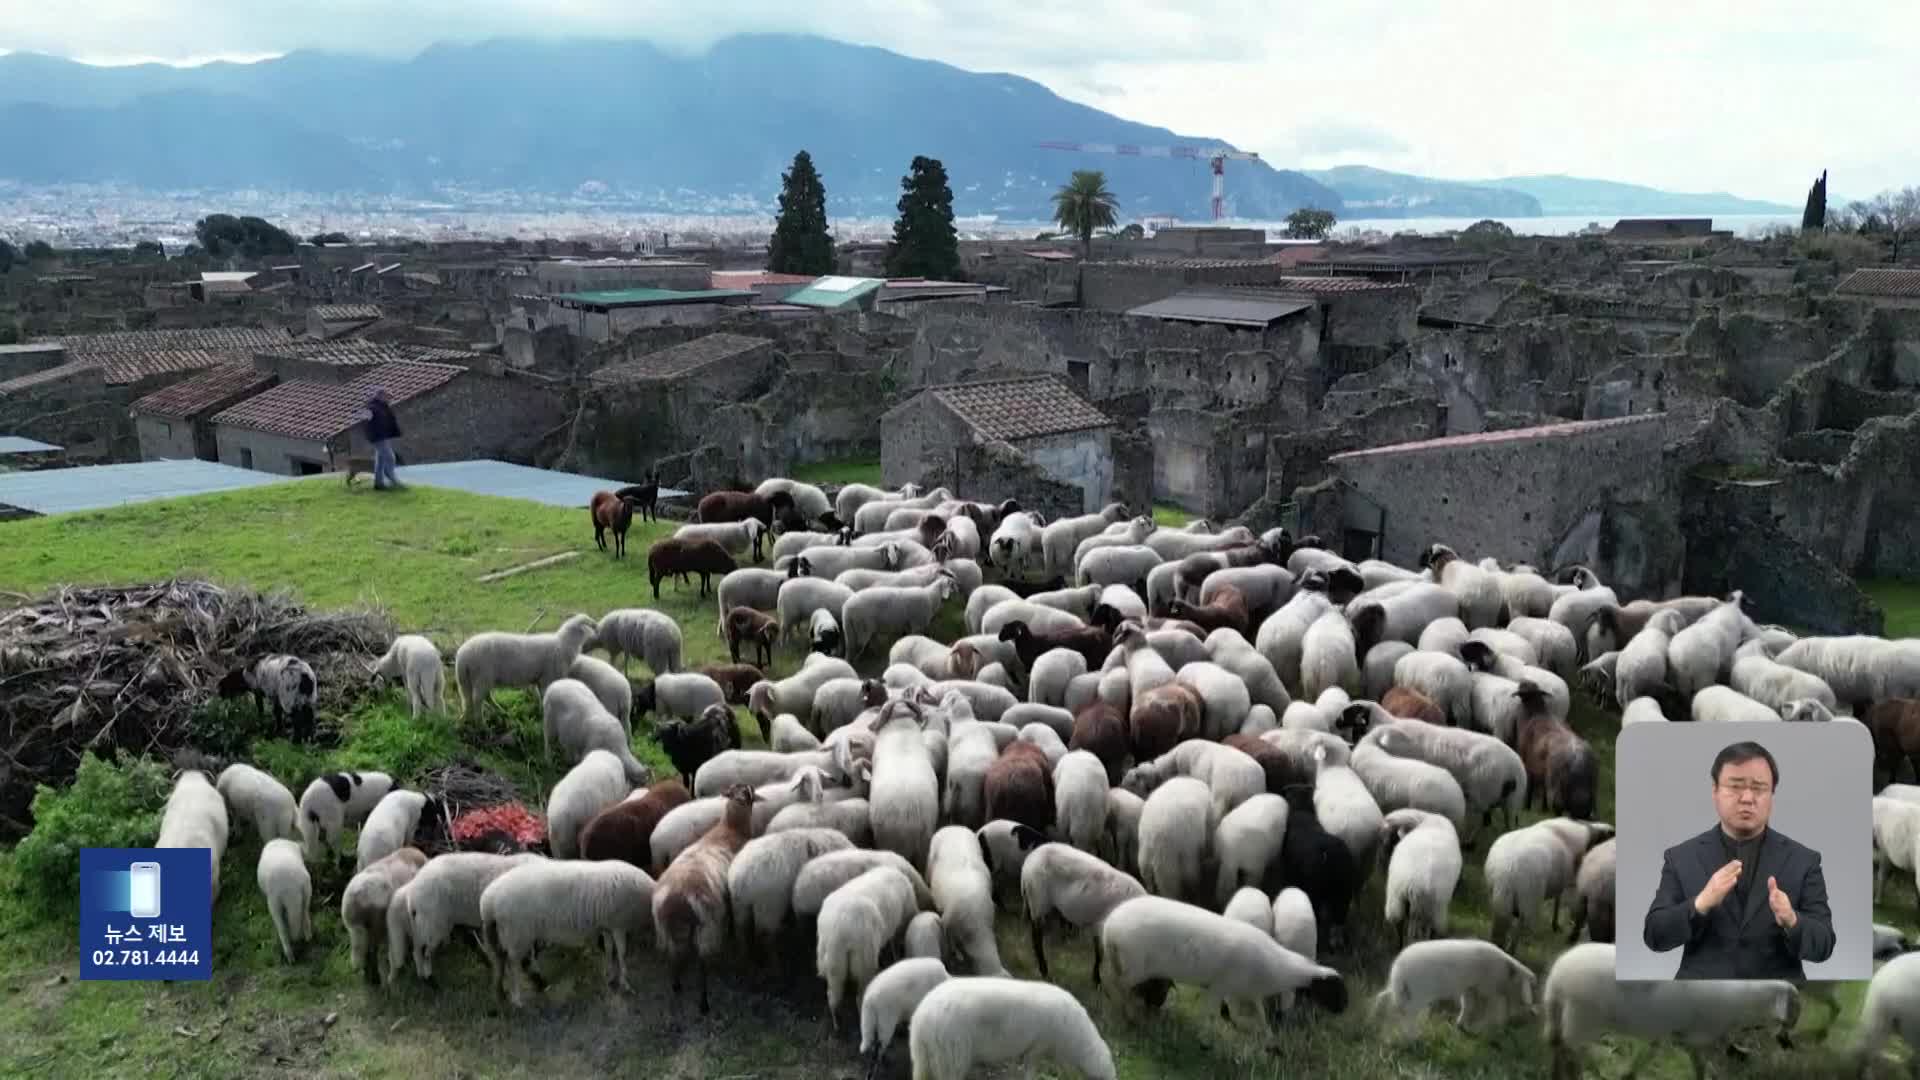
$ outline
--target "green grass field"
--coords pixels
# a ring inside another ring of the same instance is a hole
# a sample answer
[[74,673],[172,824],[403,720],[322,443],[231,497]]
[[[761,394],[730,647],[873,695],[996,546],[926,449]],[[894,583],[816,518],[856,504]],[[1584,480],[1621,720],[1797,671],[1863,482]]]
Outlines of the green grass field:
[[[258,843],[238,825],[223,864],[212,982],[175,985],[78,983],[73,919],[31,912],[15,889],[12,853],[0,853],[0,1076],[252,1076],[292,1072],[328,1076],[585,1076],[617,1071],[667,1077],[835,1077],[860,1075],[856,1035],[826,1031],[821,985],[809,970],[770,974],[737,957],[715,974],[711,1019],[667,994],[664,965],[643,947],[629,965],[635,995],[615,998],[599,988],[597,958],[559,953],[542,960],[554,989],[503,1024],[477,955],[452,944],[436,966],[442,990],[406,981],[369,991],[349,969],[338,906],[344,868],[315,869],[314,938],[295,967],[282,963],[253,876]],[[0,525],[0,589],[31,592],[62,583],[136,582],[182,574],[265,588],[288,586],[316,607],[383,604],[405,630],[429,632],[447,647],[475,630],[551,628],[570,613],[652,603],[643,568],[646,545],[670,526],[636,528],[624,563],[595,550],[585,513],[416,487],[389,497],[319,479],[249,491]],[[1364,1014],[1394,952],[1381,915],[1382,874],[1376,872],[1353,912],[1350,949],[1321,957],[1348,975],[1354,1007],[1339,1018],[1314,1013],[1284,1021],[1270,1049],[1256,1033],[1227,1025],[1193,990],[1177,991],[1158,1017],[1091,985],[1086,940],[1048,942],[1054,977],[1086,1001],[1127,1077],[1505,1077],[1545,1073],[1547,1052],[1536,1021],[1470,1036],[1435,1014],[1411,1043],[1387,1043]],[[296,790],[325,766],[381,767],[406,778],[461,755],[509,774],[536,805],[560,773],[542,759],[536,703],[503,692],[507,718],[470,730],[443,716],[411,722],[396,691],[329,719],[338,744],[323,750],[267,739],[249,755]],[[667,585],[659,605],[681,622],[691,665],[725,656],[713,631],[712,602]],[[1755,1038],[1757,1075],[1838,1075],[1838,1055],[1815,1047],[1787,1056]],[[1489,927],[1476,851],[1452,904],[1453,934],[1483,935]],[[1603,818],[1613,818],[1613,717],[1580,707],[1574,720],[1602,753]],[[1017,975],[1036,976],[1024,924],[1007,901],[1000,921],[1002,958]],[[1519,947],[1520,958],[1542,972],[1566,939],[1540,922]],[[1609,1039],[1587,1053],[1599,1075],[1620,1076],[1640,1044]],[[1686,1056],[1664,1047],[1641,1069],[1640,1076],[1686,1076]],[[575,559],[485,585],[479,576],[571,550]],[[1845,988],[1832,1046],[1840,1045],[1857,1014],[1861,989]],[[1879,910],[1880,920],[1920,930],[1910,908]],[[906,1075],[903,1044],[889,1054],[890,1076]],[[642,735],[635,749],[664,770],[666,762]],[[801,654],[789,650],[776,660],[778,674],[791,672]],[[1810,1003],[1806,1027],[1817,1028],[1828,1011]],[[960,616],[949,610],[936,633],[954,633]]]

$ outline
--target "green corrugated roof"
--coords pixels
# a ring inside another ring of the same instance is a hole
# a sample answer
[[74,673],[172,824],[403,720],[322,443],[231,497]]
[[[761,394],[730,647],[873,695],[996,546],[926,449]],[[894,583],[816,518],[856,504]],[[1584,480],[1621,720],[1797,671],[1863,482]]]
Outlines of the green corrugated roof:
[[653,288],[629,288],[631,289],[590,291],[555,294],[553,299],[579,304],[610,307],[656,305],[721,300],[735,298],[751,298],[758,295],[751,290],[717,289],[681,291]]
[[784,298],[782,303],[829,309],[846,306],[876,291],[885,285],[885,279],[838,276],[825,276],[817,279],[811,284]]

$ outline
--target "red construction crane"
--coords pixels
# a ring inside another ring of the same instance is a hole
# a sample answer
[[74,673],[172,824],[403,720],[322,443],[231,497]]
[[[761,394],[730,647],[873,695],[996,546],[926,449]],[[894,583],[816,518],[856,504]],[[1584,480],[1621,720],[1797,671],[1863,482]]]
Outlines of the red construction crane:
[[1211,207],[1213,220],[1218,221],[1224,219],[1224,164],[1226,160],[1260,160],[1257,152],[1246,152],[1221,148],[1205,149],[1191,146],[1145,147],[1129,144],[1084,143],[1060,141],[1048,141],[1037,144],[1042,148],[1084,152],[1107,153],[1129,156],[1144,156],[1208,160],[1212,175]]

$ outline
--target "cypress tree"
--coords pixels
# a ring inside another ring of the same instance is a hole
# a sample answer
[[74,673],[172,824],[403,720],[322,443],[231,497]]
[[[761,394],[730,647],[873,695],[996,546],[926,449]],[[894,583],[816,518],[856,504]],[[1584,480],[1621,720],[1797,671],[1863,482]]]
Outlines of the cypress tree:
[[960,280],[961,268],[953,210],[953,196],[943,164],[937,159],[917,155],[912,161],[909,174],[902,178],[903,194],[897,204],[899,215],[885,257],[885,271],[889,277],[923,277],[936,280]]
[[768,270],[777,273],[816,275],[832,274],[835,267],[834,245],[828,230],[825,189],[808,152],[802,149],[795,156],[789,170],[782,175],[782,191],[779,197],[779,212],[769,246]]
[[1823,230],[1826,216],[1826,200],[1827,174],[1825,169],[1810,189],[1803,214],[1802,230]]

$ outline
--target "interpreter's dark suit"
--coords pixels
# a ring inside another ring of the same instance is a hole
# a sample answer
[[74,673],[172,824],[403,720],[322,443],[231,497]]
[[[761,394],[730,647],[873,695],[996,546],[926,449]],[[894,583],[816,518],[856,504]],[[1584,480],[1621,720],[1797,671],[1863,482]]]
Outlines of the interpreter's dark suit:
[[[1736,889],[1704,916],[1693,909],[1694,899],[1727,860],[1719,825],[1665,851],[1661,880],[1645,920],[1643,938],[1648,948],[1658,953],[1685,946],[1677,979],[1805,979],[1803,961],[1822,962],[1832,956],[1835,940],[1819,853],[1769,828],[1764,836],[1755,865],[1743,867],[1741,881],[1751,883],[1742,905]],[[1780,929],[1769,904],[1768,877],[1772,877],[1790,901],[1798,920],[1791,931]]]

